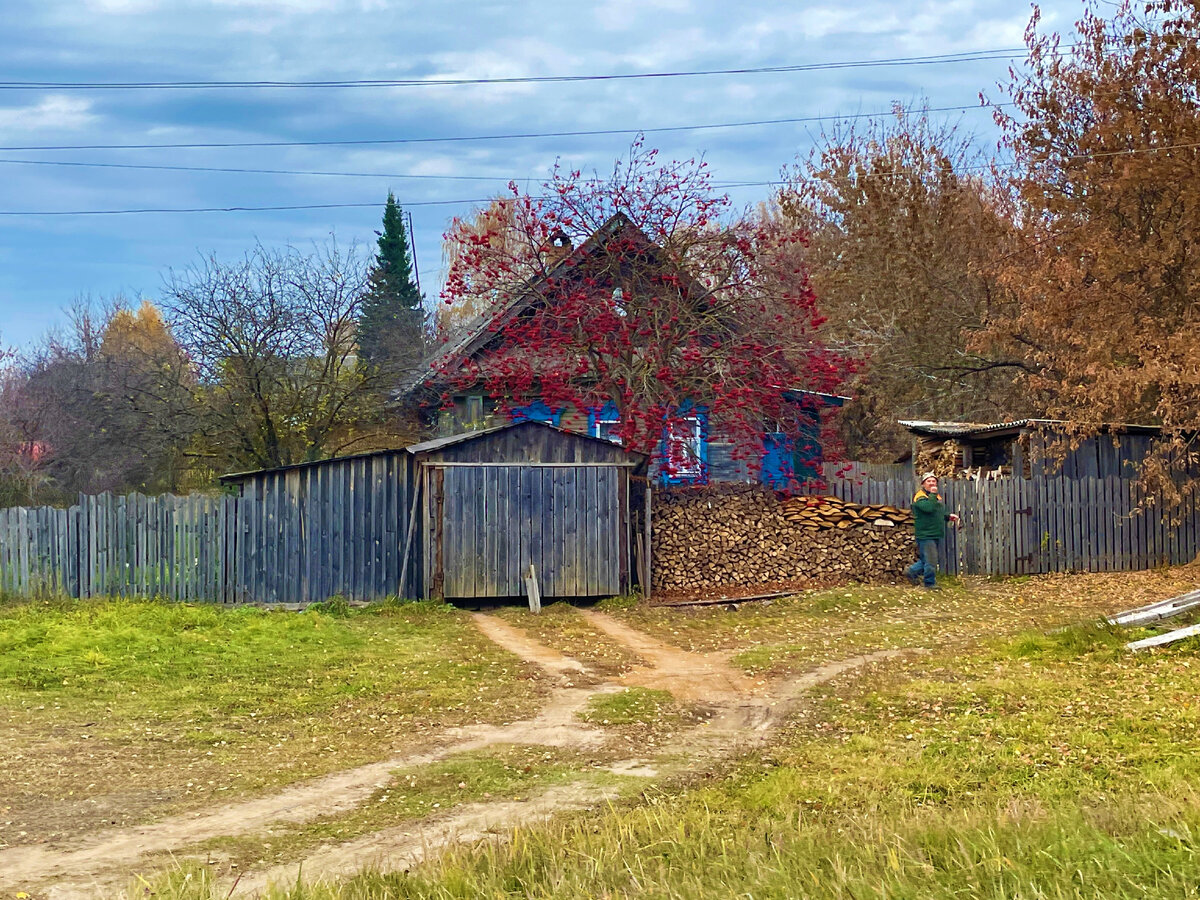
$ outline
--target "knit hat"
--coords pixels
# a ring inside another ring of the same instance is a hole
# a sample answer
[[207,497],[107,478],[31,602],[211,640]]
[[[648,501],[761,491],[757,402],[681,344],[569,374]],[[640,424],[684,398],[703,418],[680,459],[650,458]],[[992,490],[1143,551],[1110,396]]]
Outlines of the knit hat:
[[932,471],[928,471],[921,476],[918,483],[923,484],[927,480],[931,478],[937,479],[937,475]]

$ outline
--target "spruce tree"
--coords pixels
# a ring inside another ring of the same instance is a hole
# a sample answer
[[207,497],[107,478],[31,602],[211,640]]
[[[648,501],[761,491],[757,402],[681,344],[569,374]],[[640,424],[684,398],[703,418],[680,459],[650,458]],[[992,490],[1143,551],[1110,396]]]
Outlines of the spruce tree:
[[414,281],[408,236],[404,224],[402,211],[393,194],[389,191],[383,217],[383,230],[378,232],[378,250],[370,274],[370,285],[363,302],[358,324],[358,343],[361,356],[368,364],[376,367],[407,368],[417,363],[423,355],[423,316],[422,297]]

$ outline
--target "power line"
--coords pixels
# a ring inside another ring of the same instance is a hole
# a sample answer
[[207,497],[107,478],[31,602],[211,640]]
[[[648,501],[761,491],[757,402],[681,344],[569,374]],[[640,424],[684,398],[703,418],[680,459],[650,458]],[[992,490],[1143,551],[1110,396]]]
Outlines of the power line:
[[948,64],[1013,58],[1014,54],[1025,54],[1029,48],[995,48],[933,55],[740,68],[575,75],[523,76],[492,78],[371,79],[296,81],[283,80],[143,82],[78,82],[16,81],[0,82],[0,90],[185,90],[208,89],[317,88],[377,88],[531,84],[589,82],[758,74],[782,74],[845,69]]
[[295,176],[315,176],[439,180],[502,182],[526,180],[502,175],[491,176],[418,174],[281,169],[140,164],[81,161],[43,160],[0,158],[0,165],[5,164],[58,167],[74,167],[134,170],[282,175]]
[[[13,217],[130,215],[135,214],[166,214],[245,212],[312,210],[353,208],[379,208],[381,204],[377,200],[372,202],[352,203],[302,204],[271,206],[249,206],[170,208],[138,208],[102,210],[22,211],[0,210],[0,216]],[[487,197],[482,199],[471,199],[407,202],[402,204],[403,208],[454,205],[491,202]]]
[[[379,208],[379,201],[357,203],[299,204],[272,206],[247,206],[172,208],[138,208],[107,210],[20,211],[0,210],[0,216],[9,217],[30,216],[97,216],[104,215],[244,212],[310,210],[356,208]],[[1071,155],[1065,159],[1070,162],[1137,155],[1146,153],[1188,149],[1200,150],[1200,141],[1179,144]],[[493,197],[449,200],[401,202],[404,208],[459,205],[490,202]],[[776,179],[767,181],[746,181],[713,184],[721,188],[774,186],[785,185],[789,182]],[[961,166],[956,172],[980,171],[990,169],[1011,170],[1014,165],[986,164]],[[901,177],[906,173],[892,172],[867,172],[857,177],[861,179],[874,178]],[[549,199],[539,195],[532,199]]]
[[[415,138],[285,141],[221,142],[151,144],[39,145],[0,146],[2,152],[29,152],[85,150],[90,151],[180,149],[276,148],[283,147],[331,146],[365,146],[479,142],[507,140],[671,133],[691,131],[727,129],[877,118],[892,115],[890,111],[886,113],[868,113],[827,116],[812,116],[733,122],[638,128],[603,129],[551,132],[508,133],[485,135],[425,137]],[[980,104],[922,109],[921,112],[948,112],[1011,106],[1011,102],[984,106]]]

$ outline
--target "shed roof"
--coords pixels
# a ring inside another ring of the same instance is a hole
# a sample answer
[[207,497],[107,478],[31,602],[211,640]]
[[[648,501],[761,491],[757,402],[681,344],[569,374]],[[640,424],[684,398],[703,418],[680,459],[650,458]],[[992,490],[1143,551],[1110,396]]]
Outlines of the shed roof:
[[[523,419],[519,421],[505,423],[448,436],[436,438],[409,446],[406,452],[416,455],[433,452],[457,445],[482,439],[489,435],[514,429],[527,428],[543,429],[569,436],[570,439],[591,442],[610,450],[614,446],[613,442],[585,433],[559,427],[537,420]],[[625,451],[629,456],[641,459],[647,459],[645,454],[632,451]]]
[[[479,440],[496,433],[524,427],[544,429],[568,436],[573,440],[593,442],[607,449],[615,447],[610,441],[587,434],[565,429],[535,420],[520,420],[429,440],[400,449],[383,450],[335,457],[329,459],[299,463],[267,469],[225,474],[219,477],[220,484],[230,484],[258,476],[344,462],[350,460],[363,459],[389,455],[409,454],[414,455],[435,452],[449,447]],[[647,455],[631,451],[625,451],[632,460],[645,461]]]
[[[998,437],[1006,434],[1042,428],[1051,428],[1072,424],[1065,420],[1033,418],[1026,418],[1009,422],[988,424],[974,423],[915,420],[900,420],[899,424],[916,434],[929,436],[954,438],[961,437]],[[1107,423],[1100,426],[1103,432],[1124,432],[1136,434],[1157,434],[1161,432],[1161,426],[1123,423]]]

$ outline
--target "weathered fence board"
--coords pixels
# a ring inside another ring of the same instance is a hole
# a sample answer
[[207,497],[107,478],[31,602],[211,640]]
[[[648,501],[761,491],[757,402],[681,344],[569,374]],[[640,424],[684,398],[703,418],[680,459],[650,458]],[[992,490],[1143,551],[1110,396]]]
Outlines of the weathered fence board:
[[[945,570],[958,574],[1013,575],[1079,571],[1109,572],[1143,569],[1166,563],[1188,563],[1200,553],[1200,502],[1190,501],[1178,510],[1164,511],[1161,496],[1147,493],[1133,481],[1110,475],[1103,477],[1072,478],[1048,475],[1032,479],[1008,476],[993,479],[943,480],[942,493],[949,509],[960,516],[959,528],[947,530]],[[821,489],[853,502],[882,502],[907,508],[916,487],[912,474],[901,467],[849,467],[842,464],[826,464],[825,484]]]

